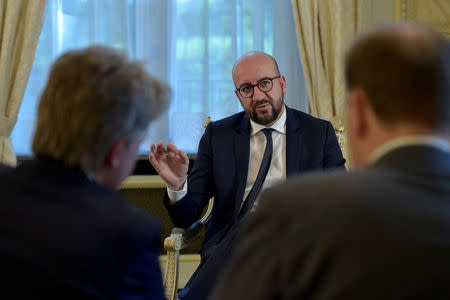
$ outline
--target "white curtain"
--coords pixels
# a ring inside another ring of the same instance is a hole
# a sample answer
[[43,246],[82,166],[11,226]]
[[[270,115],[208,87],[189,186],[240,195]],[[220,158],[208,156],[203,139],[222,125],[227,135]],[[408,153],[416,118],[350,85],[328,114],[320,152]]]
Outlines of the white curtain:
[[12,165],[16,165],[16,158],[10,136],[16,122],[19,109],[27,83],[30,72],[42,22],[45,4],[44,0],[29,1],[27,0],[2,0],[0,3],[0,111],[0,162]]
[[242,110],[235,96],[231,73],[233,64],[245,51],[262,50],[274,55],[279,63],[280,70],[288,79],[288,93],[286,101],[291,107],[307,110],[308,104],[302,70],[298,53],[292,7],[289,0],[91,0],[82,1],[49,0],[47,15],[39,42],[35,61],[19,119],[13,134],[13,142],[19,154],[31,154],[30,143],[35,121],[35,109],[39,94],[45,82],[51,62],[64,51],[93,44],[106,44],[123,50],[132,58],[140,60],[152,74],[169,83],[173,89],[172,104],[168,112],[151,125],[148,138],[141,146],[141,153],[147,153],[151,142],[170,141],[189,153],[195,153],[203,130],[203,124],[208,115],[213,121]]

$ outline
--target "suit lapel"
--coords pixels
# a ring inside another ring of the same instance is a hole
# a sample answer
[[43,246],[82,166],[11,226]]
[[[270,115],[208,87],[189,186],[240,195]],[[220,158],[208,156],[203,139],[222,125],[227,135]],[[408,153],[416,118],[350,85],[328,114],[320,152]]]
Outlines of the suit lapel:
[[236,173],[235,184],[236,188],[235,199],[235,215],[239,209],[245,190],[246,183],[247,179],[249,162],[250,144],[250,122],[248,116],[245,115],[242,120],[239,126],[234,129],[236,129],[236,133],[234,137],[234,149],[236,160]]
[[287,115],[286,122],[286,176],[288,177],[294,174],[299,172],[302,168],[301,153],[302,147],[301,149],[303,135],[301,131],[301,121],[298,116],[291,109],[286,106],[286,111]]

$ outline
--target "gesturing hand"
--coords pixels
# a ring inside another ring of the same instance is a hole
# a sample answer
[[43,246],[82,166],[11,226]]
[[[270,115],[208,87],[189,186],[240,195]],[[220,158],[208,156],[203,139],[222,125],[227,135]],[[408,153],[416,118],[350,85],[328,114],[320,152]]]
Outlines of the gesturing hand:
[[175,190],[181,190],[186,180],[189,162],[189,160],[185,152],[178,150],[176,146],[172,143],[168,143],[165,149],[164,144],[161,140],[157,145],[151,143],[151,151],[149,155],[149,160],[160,176],[166,183],[170,189]]

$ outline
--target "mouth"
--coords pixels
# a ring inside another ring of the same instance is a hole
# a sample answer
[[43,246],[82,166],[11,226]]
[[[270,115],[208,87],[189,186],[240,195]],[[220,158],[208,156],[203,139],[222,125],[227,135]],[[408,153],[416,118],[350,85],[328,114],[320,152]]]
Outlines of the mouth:
[[269,108],[270,106],[269,102],[264,102],[260,103],[256,105],[255,104],[255,109],[258,110],[265,110]]

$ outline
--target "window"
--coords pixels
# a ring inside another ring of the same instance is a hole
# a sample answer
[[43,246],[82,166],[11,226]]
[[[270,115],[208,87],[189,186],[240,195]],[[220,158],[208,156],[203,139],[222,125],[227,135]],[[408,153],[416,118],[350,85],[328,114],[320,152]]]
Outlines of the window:
[[287,105],[298,109],[307,110],[307,96],[300,63],[290,0],[78,0],[48,0],[46,15],[36,52],[35,59],[19,115],[19,119],[12,134],[13,144],[18,155],[30,155],[32,135],[34,130],[38,98],[45,84],[51,64],[58,56],[69,49],[80,48],[93,44],[104,44],[123,50],[131,58],[140,60],[149,72],[171,85],[173,92],[172,102],[168,111],[152,124],[147,138],[140,148],[142,154],[148,153],[150,143],[159,141],[172,142],[188,153],[195,153],[203,130],[203,123],[209,115],[213,121],[243,110],[235,96],[231,73],[232,66],[239,56],[250,50],[263,50],[275,56],[282,72],[287,78],[288,84]]

